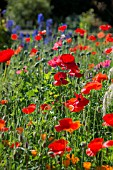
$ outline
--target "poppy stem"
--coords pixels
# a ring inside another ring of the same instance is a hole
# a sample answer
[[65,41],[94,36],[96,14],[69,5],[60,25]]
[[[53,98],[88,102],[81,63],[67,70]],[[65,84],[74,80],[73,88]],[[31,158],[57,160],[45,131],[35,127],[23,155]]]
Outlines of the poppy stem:
[[6,78],[7,68],[6,64],[5,66],[4,75],[4,80]]

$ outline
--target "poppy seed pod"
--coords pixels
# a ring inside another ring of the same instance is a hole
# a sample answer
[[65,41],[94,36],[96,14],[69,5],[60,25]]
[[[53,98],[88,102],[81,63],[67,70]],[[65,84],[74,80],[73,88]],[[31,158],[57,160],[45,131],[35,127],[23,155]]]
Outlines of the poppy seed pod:
[[62,49],[59,49],[60,54],[62,51]]
[[91,55],[91,52],[87,52],[86,54],[87,56]]
[[24,54],[27,55],[28,53],[27,49],[26,51],[25,49]]
[[66,45],[66,41],[63,41],[62,44],[65,45]]
[[81,51],[80,56],[84,56],[85,54],[86,53],[82,52]]
[[53,55],[53,53],[50,53],[49,56],[52,57]]
[[34,60],[31,58],[30,57],[29,62],[32,62]]
[[39,62],[37,62],[34,66],[36,69],[39,65]]

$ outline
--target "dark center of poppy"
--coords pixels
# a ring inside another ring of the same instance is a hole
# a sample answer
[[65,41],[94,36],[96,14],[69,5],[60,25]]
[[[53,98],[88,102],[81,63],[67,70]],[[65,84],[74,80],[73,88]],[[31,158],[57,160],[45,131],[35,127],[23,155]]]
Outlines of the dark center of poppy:
[[78,97],[78,100],[81,101],[81,98]]

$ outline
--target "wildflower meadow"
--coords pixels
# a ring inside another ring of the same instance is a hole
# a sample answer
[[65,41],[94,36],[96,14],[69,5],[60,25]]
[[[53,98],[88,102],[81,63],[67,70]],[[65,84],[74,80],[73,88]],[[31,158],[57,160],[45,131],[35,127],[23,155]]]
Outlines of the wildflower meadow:
[[[113,41],[112,26],[108,24],[103,24],[96,28],[94,32],[93,32],[86,28],[78,27],[70,31],[70,25],[64,24],[59,24],[56,28],[52,27],[53,22],[52,19],[48,19],[43,27],[43,16],[41,13],[38,18],[39,28],[29,35],[29,31],[25,36],[22,32],[17,32],[13,29],[10,38],[12,44],[10,48],[6,46],[3,50],[0,51],[0,85],[0,170],[91,170],[113,170],[113,91],[113,63],[112,59],[113,51]],[[7,29],[11,29],[14,22],[10,20],[7,24]],[[17,26],[16,30],[20,28]]]

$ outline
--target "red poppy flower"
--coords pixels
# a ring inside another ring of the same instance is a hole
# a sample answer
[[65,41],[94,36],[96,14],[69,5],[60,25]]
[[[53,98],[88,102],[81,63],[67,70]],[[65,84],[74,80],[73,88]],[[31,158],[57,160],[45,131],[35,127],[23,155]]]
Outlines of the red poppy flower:
[[8,100],[2,100],[1,99],[0,104],[4,105],[8,103]]
[[65,80],[67,76],[66,77],[66,73],[62,72],[59,72],[55,74],[54,77],[55,80],[54,85],[59,86],[68,84],[68,82],[69,81]]
[[50,67],[55,67],[59,65],[60,62],[61,64],[60,56],[56,57],[54,57],[54,58],[48,61],[48,65],[52,66]]
[[107,115],[103,116],[103,120],[105,121],[103,124],[103,125],[108,126],[112,126],[113,128],[113,113],[109,114],[105,114]]
[[14,50],[10,49],[8,49],[0,51],[0,63],[6,62],[10,60],[10,59],[14,54]]
[[25,40],[28,44],[30,41],[30,37],[26,37]]
[[56,81],[52,83],[56,86],[59,86],[68,84],[68,81],[64,79],[61,81]]
[[106,40],[106,41],[111,42],[113,42],[113,37],[108,37]]
[[9,129],[10,128],[4,127],[0,129],[0,131],[5,132],[9,130]]
[[[84,75],[82,74],[81,74],[79,69],[76,63],[75,62],[75,57],[73,55],[69,54],[63,54],[57,57],[54,57],[52,60],[48,61],[48,64],[53,67],[59,66],[59,68],[60,66],[62,70],[69,70],[69,75],[74,76],[79,78]],[[57,85],[67,84],[68,83],[66,79],[65,81],[64,77],[61,84],[61,82],[55,82],[56,86]]]
[[35,56],[33,55],[37,55],[35,54],[39,51],[35,48],[32,48],[30,52],[30,57]]
[[24,128],[23,127],[20,127],[16,128],[16,129],[18,133],[18,134],[22,134],[24,130]]
[[[83,110],[84,108],[84,106],[80,107],[77,107],[76,104],[73,103],[71,106],[71,102],[69,105],[67,103],[66,106],[71,112],[79,112]],[[68,102],[68,101],[67,100],[67,102]],[[69,100],[69,102],[70,102],[70,101]]]
[[88,149],[86,150],[86,154],[89,156],[96,156],[97,152],[101,150],[103,147],[103,143],[104,139],[102,138],[96,138],[92,140],[88,145]]
[[89,102],[89,100],[82,96],[84,95],[80,94],[76,94],[75,92],[76,100],[76,106],[79,107],[86,106]]
[[[79,78],[83,76],[83,74],[81,74],[79,69],[76,69],[76,67],[69,70],[69,74],[70,76],[75,76],[76,77]],[[78,67],[78,66],[77,66]]]
[[88,36],[88,40],[95,41],[96,39],[97,38],[93,35],[89,35],[91,36]]
[[95,64],[94,66],[94,63],[90,63],[92,64],[88,64],[88,68],[89,70],[93,68],[94,68]]
[[85,94],[89,94],[91,90],[100,90],[102,88],[102,84],[98,82],[90,82],[86,84],[81,91],[81,93]]
[[105,24],[107,25],[103,25],[99,26],[99,29],[103,31],[108,31],[111,27],[111,25]]
[[98,52],[95,51],[92,51],[91,54],[94,55]]
[[64,32],[67,28],[67,25],[62,25],[64,26],[59,26],[58,29],[58,31]]
[[104,148],[108,148],[113,146],[113,140],[109,140],[105,142],[104,142],[102,146]]
[[69,54],[63,54],[59,57],[60,59],[59,66],[63,69],[69,70],[75,73],[77,73],[77,71],[79,71],[77,64],[75,62],[75,57],[73,55]]
[[59,49],[57,48],[62,46],[62,41],[60,39],[59,41],[55,43],[52,49],[54,50],[58,50]]
[[108,76],[106,74],[98,73],[92,80],[95,82],[100,82],[100,83],[106,80],[108,80]]
[[102,138],[95,138],[95,139],[91,141],[88,145],[88,149],[86,150],[86,154],[89,156],[96,156],[97,152],[104,148],[108,148],[113,146],[113,140],[109,140],[105,142],[104,143],[104,139]]
[[51,110],[51,106],[49,104],[43,103],[45,104],[41,104],[40,107],[41,110]]
[[59,66],[63,69],[77,69],[78,71],[78,66],[76,64],[74,60],[75,60],[74,56],[70,54],[63,54],[57,57],[55,57],[47,63],[49,64],[49,65],[53,67]]
[[69,54],[62,54],[60,57],[60,58],[64,64],[73,63],[74,63],[75,59],[73,55]]
[[70,51],[71,52],[76,53],[77,49],[76,45],[75,47],[73,47],[69,49]]
[[54,79],[58,81],[64,79],[66,79],[67,75],[66,77],[66,73],[62,72],[59,72],[54,75]]
[[79,71],[79,69],[76,63],[75,62],[73,63],[63,64],[62,62],[61,66],[62,70],[64,67],[65,70],[69,70],[69,72],[76,73],[80,72]]
[[91,47],[87,45],[86,47],[86,45],[84,46],[80,44],[76,46],[76,49],[81,51],[84,50],[90,50],[91,48]]
[[68,143],[69,142],[63,139],[58,139],[60,140],[56,140],[52,142],[52,143],[48,145],[48,148],[51,150],[49,152],[50,156],[55,157],[53,156],[60,155],[60,156],[66,151],[71,151],[71,148],[67,146]]
[[9,128],[5,127],[5,121],[2,119],[0,119],[0,131],[4,132],[9,130]]
[[20,53],[21,52],[23,47],[22,46],[18,46],[18,48],[14,51],[14,55],[15,53],[16,55]]
[[13,40],[17,40],[18,39],[18,35],[16,34],[11,34],[11,39]]
[[108,33],[105,38],[106,42],[113,42],[113,38],[111,33]]
[[86,30],[79,28],[78,27],[75,31],[75,33],[80,34],[81,36],[85,36],[84,35],[86,32]]
[[35,55],[38,50],[35,48],[32,48],[30,53],[35,53]]
[[42,38],[42,36],[40,35],[36,35],[35,38],[36,41],[40,41]]
[[39,35],[46,35],[46,30],[42,30],[44,31],[39,31]]
[[2,119],[0,119],[0,129],[4,127],[5,125],[5,121]]
[[30,114],[35,111],[36,107],[36,104],[30,104],[29,106],[22,109],[22,112],[26,114]]
[[89,148],[86,150],[86,154],[91,157],[94,156],[96,156],[96,153],[92,152],[90,148]]
[[10,61],[9,59],[6,63],[7,67],[8,66],[10,65]]
[[66,41],[68,44],[72,42],[72,38],[67,38]]
[[81,95],[83,94],[75,94],[76,98],[71,98],[70,100],[66,101],[65,105],[70,111],[74,112],[78,112],[84,109],[84,108],[89,102],[90,101]]
[[100,39],[105,37],[105,33],[101,31],[101,33],[100,31],[97,35],[97,37]]
[[106,54],[110,54],[113,50],[112,48],[108,48],[104,50],[105,55]]
[[20,143],[18,142],[13,143],[11,146],[10,144],[10,148],[16,148],[20,147]]
[[73,132],[75,130],[79,129],[80,125],[81,127],[80,121],[77,121],[73,122],[71,118],[64,118],[60,120],[59,121],[60,124],[55,126],[56,131],[59,132],[65,130],[63,131]]
[[100,42],[96,42],[95,45],[98,46],[100,45]]

